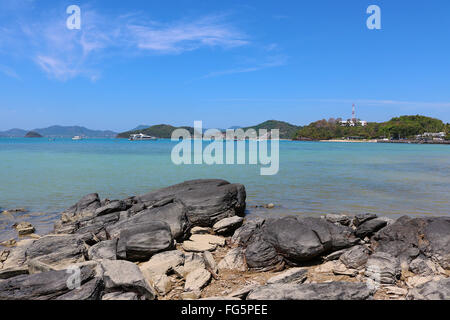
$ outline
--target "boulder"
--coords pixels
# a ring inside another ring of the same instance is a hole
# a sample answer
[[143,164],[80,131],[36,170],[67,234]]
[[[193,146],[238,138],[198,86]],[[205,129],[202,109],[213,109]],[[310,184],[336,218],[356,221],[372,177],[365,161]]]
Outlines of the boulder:
[[351,248],[347,250],[341,255],[339,259],[347,268],[356,269],[360,269],[364,267],[369,257],[369,251],[365,246],[359,245]]
[[117,257],[131,261],[141,261],[148,260],[153,255],[159,252],[172,249],[174,245],[172,234],[169,226],[167,223],[160,221],[154,221],[152,222],[148,222],[144,224],[130,225],[120,231],[120,237],[117,246]]
[[231,239],[232,243],[238,244],[242,246],[245,246],[254,234],[259,232],[265,221],[266,220],[258,217],[253,217],[255,218],[250,218],[246,219],[242,226],[235,231]]
[[100,242],[96,244],[89,248],[88,252],[88,256],[89,260],[98,260],[105,259],[116,260],[117,256],[116,254],[117,248],[117,241],[116,239],[114,240],[108,240]]
[[138,266],[133,263],[128,261],[112,260],[101,260],[101,266],[103,270],[103,277],[105,285],[105,292],[107,293],[119,291],[122,292],[133,292],[140,296],[150,300],[155,299],[156,295],[155,289],[151,287],[144,277]]
[[[59,270],[27,275],[20,275],[0,282],[0,300],[45,300],[54,299],[64,294],[68,293],[71,289],[69,289],[68,282],[70,275],[66,270]],[[94,268],[91,266],[84,266],[80,268],[80,283],[82,286],[90,280],[94,278],[96,274]],[[73,289],[72,291],[77,291],[77,289]]]
[[267,284],[292,283],[301,283],[305,281],[307,277],[308,271],[307,269],[303,268],[291,268],[275,276],[270,278],[267,282]]
[[395,257],[398,257],[402,263],[408,264],[414,259],[420,255],[436,260],[445,269],[450,268],[450,217],[412,218],[407,216],[403,216],[394,221],[396,222],[378,231],[373,238],[373,246],[376,252],[383,252],[388,253]]
[[206,286],[209,282],[211,278],[211,273],[205,269],[203,269],[199,268],[187,274],[186,279],[184,290],[187,291],[195,291],[200,290]]
[[387,225],[387,221],[383,219],[375,218],[366,221],[358,225],[358,226],[355,232],[355,235],[362,239],[366,237],[366,236],[370,236]]
[[172,235],[175,239],[180,240],[184,239],[187,235],[187,231],[189,228],[189,222],[186,215],[187,211],[186,207],[182,203],[178,201],[174,201],[163,206],[147,209],[139,213],[130,219],[135,222],[139,221],[142,217],[146,216],[145,220],[150,219],[153,221],[162,221],[167,222],[171,230]]
[[400,263],[399,259],[387,253],[377,252],[369,257],[367,261],[365,275],[374,281],[379,284],[394,284],[400,278],[401,274],[401,270]]
[[246,256],[248,265],[253,268],[253,262],[259,264],[272,265],[277,263],[282,259],[287,263],[291,265],[297,265],[333,251],[352,246],[359,240],[355,238],[350,228],[328,222],[324,219],[308,217],[284,217],[267,219],[262,227],[257,230],[250,239],[247,244]]
[[223,234],[227,235],[228,234],[232,234],[235,230],[236,229],[242,225],[244,219],[241,217],[237,216],[233,216],[233,217],[226,218],[219,221],[213,225],[213,231],[218,234]]
[[236,215],[243,216],[245,209],[245,201],[246,195],[244,186],[239,184],[231,184],[224,180],[193,180],[161,189],[136,197],[136,200],[143,203],[149,207],[153,206],[159,202],[166,201],[180,200],[187,208],[187,216],[192,226],[201,226],[210,227],[222,219]]
[[[282,262],[282,257],[278,255],[277,251],[273,245],[265,240],[260,234],[252,236],[244,252],[245,258],[246,263],[249,268],[254,269],[269,270],[275,268],[278,264]],[[219,268],[221,267],[221,263],[219,263]]]
[[[33,242],[26,250],[26,257],[28,260],[29,269],[30,273],[34,273],[44,271],[65,269],[69,265],[71,264],[85,261],[85,256],[87,256],[87,247],[85,241],[87,239],[85,236],[77,235],[47,235]],[[45,266],[42,269],[41,266]]]
[[328,283],[294,284],[271,284],[259,287],[255,289],[247,296],[247,300],[362,300],[371,299],[373,292],[365,283],[345,282],[330,282]]
[[450,300],[450,278],[440,280],[436,281],[430,281],[411,290],[409,292],[406,299],[417,300]]
[[409,270],[415,274],[425,276],[429,276],[434,274],[433,267],[434,267],[432,262],[428,260],[421,257],[418,257],[411,262],[409,266]]

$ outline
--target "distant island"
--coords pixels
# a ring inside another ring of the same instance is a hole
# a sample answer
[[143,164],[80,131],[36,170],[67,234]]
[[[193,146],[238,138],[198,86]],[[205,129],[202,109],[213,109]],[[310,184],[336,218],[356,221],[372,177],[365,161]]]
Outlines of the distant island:
[[21,138],[26,137],[27,134],[31,132],[38,134],[42,137],[57,138],[71,138],[75,136],[80,136],[90,138],[114,138],[117,134],[116,132],[107,130],[104,131],[100,130],[93,130],[80,126],[62,126],[57,125],[44,128],[28,130],[18,129],[17,128],[8,130],[0,133],[0,137]]
[[43,136],[36,132],[32,131],[28,132],[25,136],[25,138],[42,138]]
[[[187,129],[192,135],[194,132],[194,127],[175,127],[170,125],[164,124],[156,125],[143,129],[144,128],[135,129],[118,134],[116,138],[129,138],[131,134],[136,134],[143,133],[143,134],[160,138],[167,139],[171,138],[172,133],[175,129],[182,128]],[[301,127],[286,122],[274,120],[269,120],[254,126],[251,126],[242,128],[243,130],[254,129],[258,132],[259,129],[265,129],[269,131],[272,129],[280,129],[280,139],[291,139],[295,137],[296,133]],[[235,126],[229,129],[235,129],[240,127]],[[222,131],[226,131],[223,128]]]
[[409,115],[405,116],[395,117],[388,121],[379,123],[373,122],[369,122],[364,125],[349,125],[339,119],[332,118],[328,120],[325,119],[313,122],[307,126],[305,126],[298,131],[293,139],[298,140],[331,140],[335,139],[366,140],[374,139],[397,140],[407,139],[414,140],[450,140],[450,124],[446,124],[441,120],[429,117],[418,115]]

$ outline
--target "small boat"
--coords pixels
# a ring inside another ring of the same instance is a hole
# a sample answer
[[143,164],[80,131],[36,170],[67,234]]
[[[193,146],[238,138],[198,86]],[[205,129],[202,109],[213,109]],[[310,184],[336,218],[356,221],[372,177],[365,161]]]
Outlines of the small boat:
[[74,140],[82,140],[82,137],[80,136],[75,136],[71,139]]
[[138,133],[140,134],[131,134],[129,138],[130,141],[134,141],[151,140],[157,140],[157,138],[152,136],[146,135],[142,133]]

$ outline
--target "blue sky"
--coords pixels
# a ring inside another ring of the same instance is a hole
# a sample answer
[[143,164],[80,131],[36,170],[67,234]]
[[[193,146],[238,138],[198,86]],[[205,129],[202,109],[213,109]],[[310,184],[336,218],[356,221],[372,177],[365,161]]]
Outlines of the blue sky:
[[[357,117],[370,121],[384,121],[394,116],[409,114],[424,114],[450,122],[450,2],[446,0],[416,1],[409,0],[383,1],[348,0],[286,1],[183,0],[111,1],[0,0],[0,131],[15,127],[30,129],[54,125],[81,125],[95,129],[127,130],[139,124],[156,124],[193,125],[193,120],[202,120],[205,127],[246,126],[272,118],[302,125],[322,118],[337,117],[350,118],[352,102],[357,104]],[[78,5],[81,9],[81,30],[67,30],[66,24],[68,5]],[[366,8],[373,3],[381,8],[381,30],[368,30]]]

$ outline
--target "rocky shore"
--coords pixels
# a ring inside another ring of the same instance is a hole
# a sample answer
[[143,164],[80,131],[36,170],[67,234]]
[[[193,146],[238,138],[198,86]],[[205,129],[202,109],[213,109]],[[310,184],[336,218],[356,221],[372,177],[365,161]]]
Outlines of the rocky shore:
[[[52,234],[23,239],[0,250],[0,299],[112,300],[197,299],[263,300],[288,299],[292,300],[331,299],[347,300],[386,299],[450,299],[450,217],[401,217],[395,220],[366,213],[353,216],[331,214],[320,217],[245,217],[245,186],[221,180],[194,180],[121,200],[101,200],[97,194],[89,194],[61,214]],[[15,227],[28,235],[34,229],[31,225],[23,223]]]

